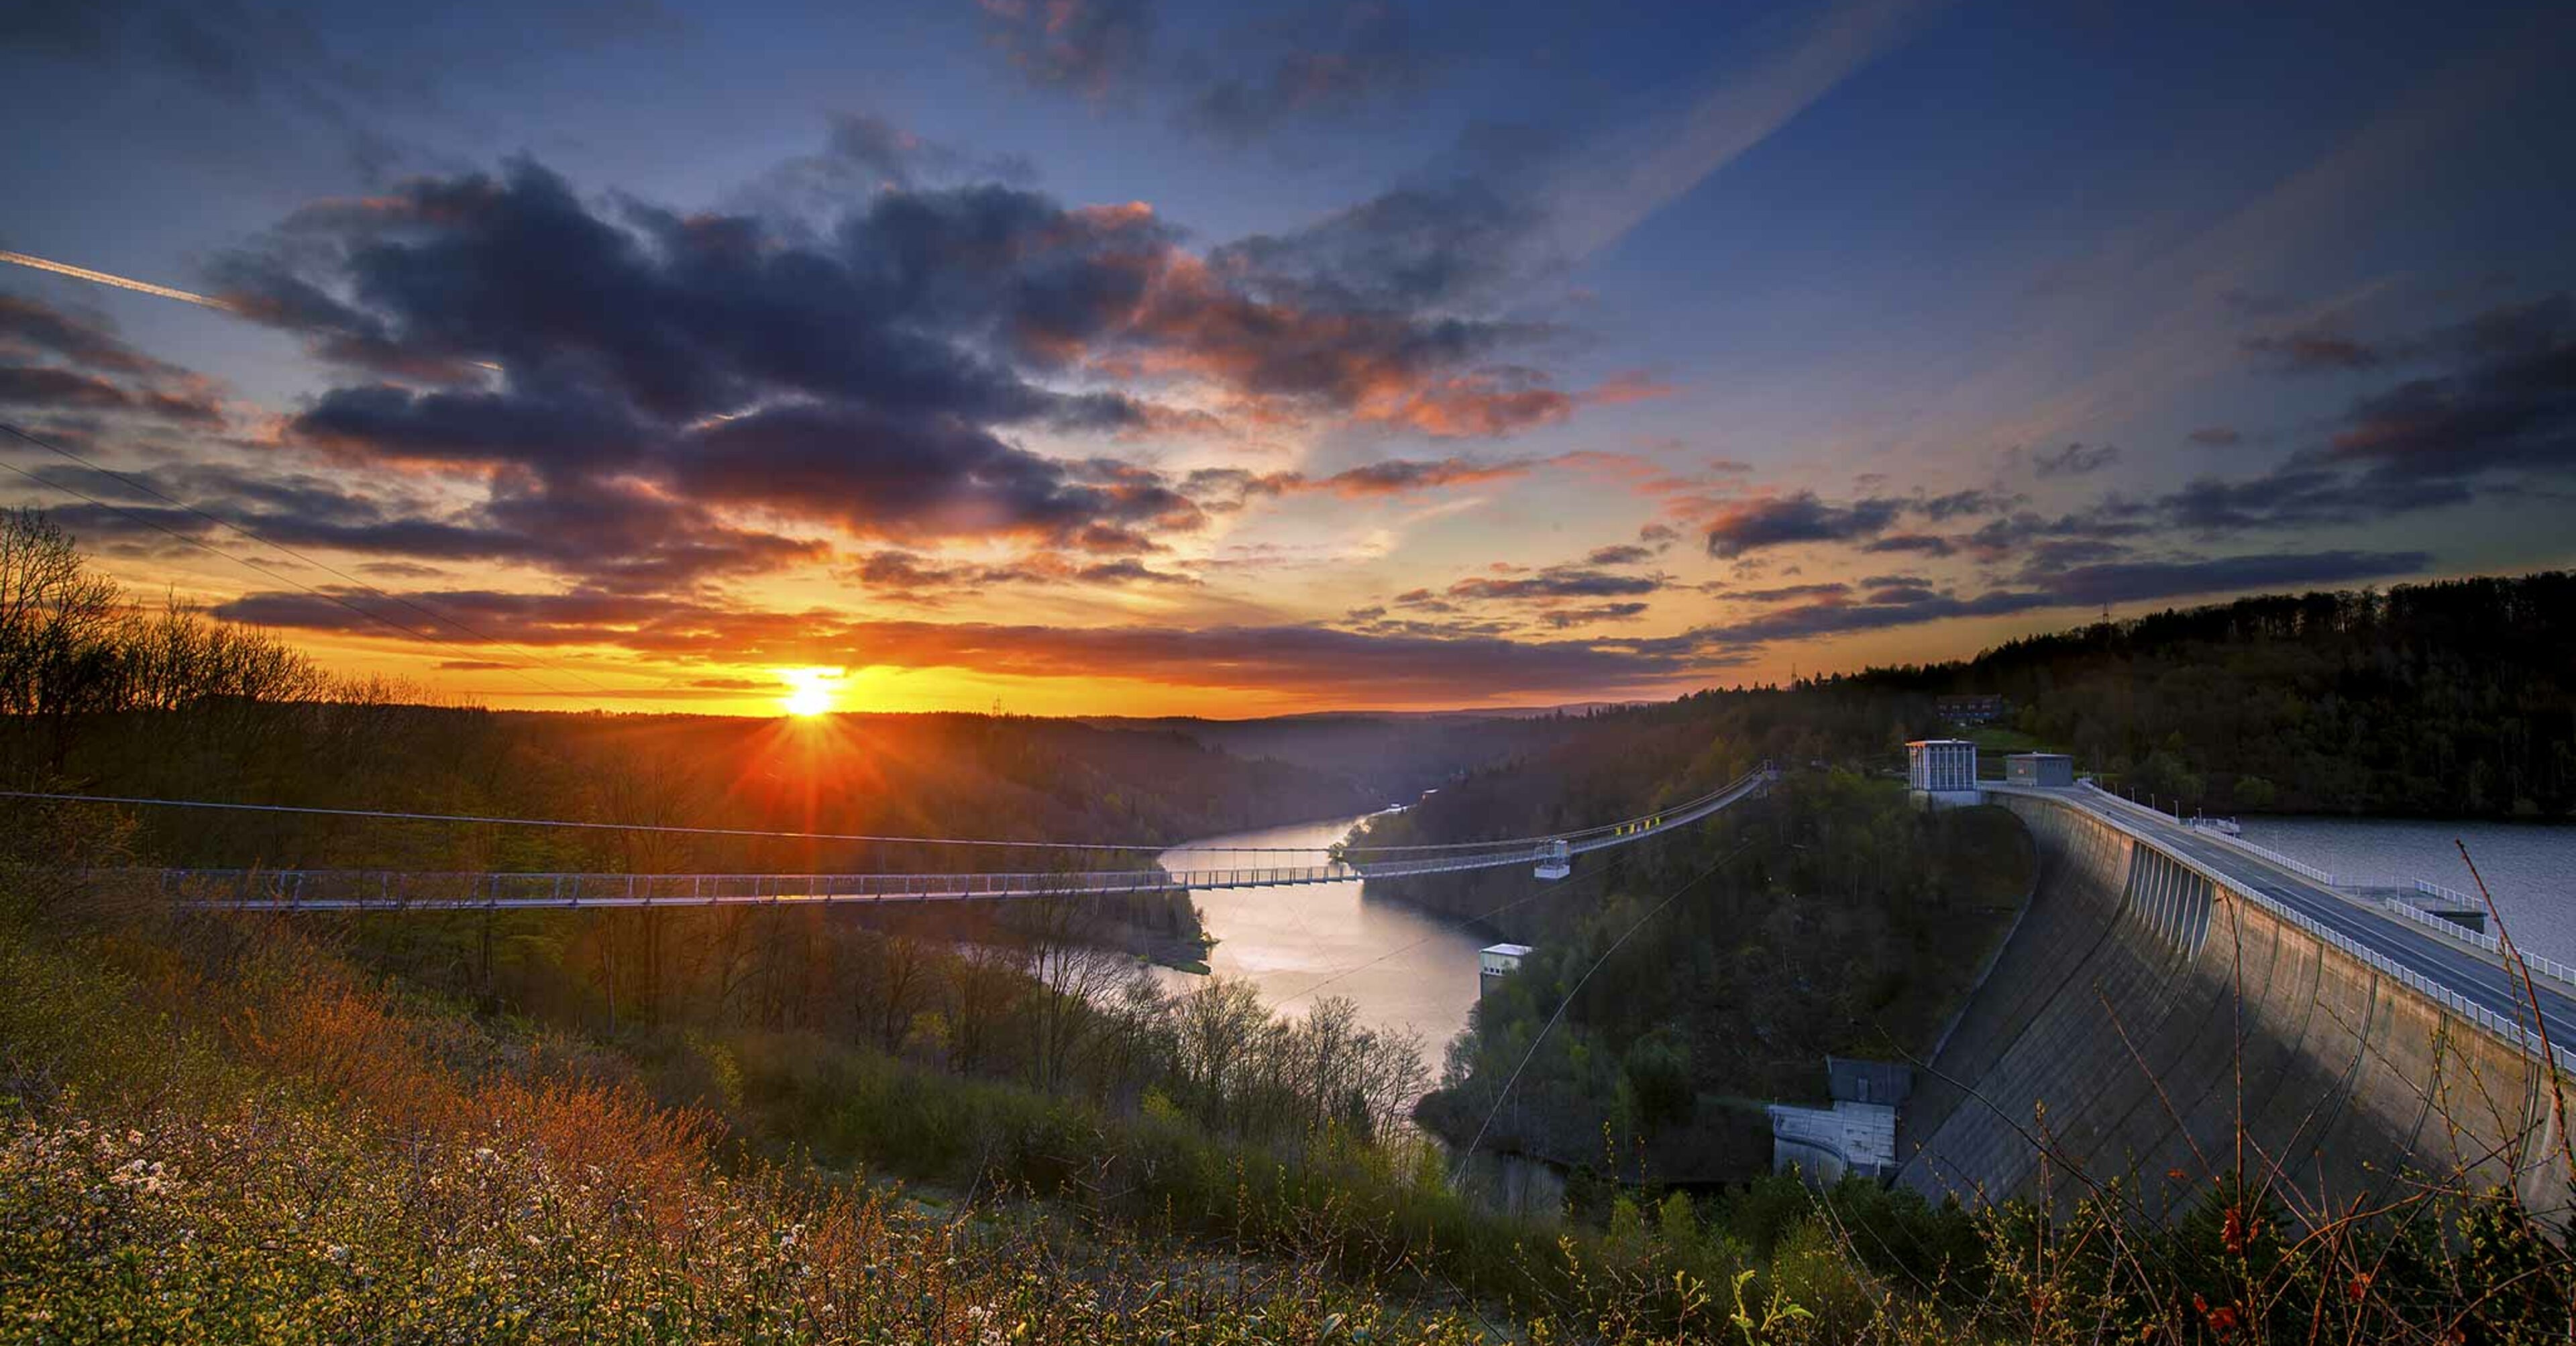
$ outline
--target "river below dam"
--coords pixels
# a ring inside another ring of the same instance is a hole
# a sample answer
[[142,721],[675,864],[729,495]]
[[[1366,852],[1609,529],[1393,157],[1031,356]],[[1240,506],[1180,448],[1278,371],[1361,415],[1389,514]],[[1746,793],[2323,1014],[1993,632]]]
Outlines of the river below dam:
[[2517,943],[2532,953],[2576,964],[2576,826],[2562,824],[2286,816],[2241,818],[2245,839],[2338,875],[2401,885],[2420,878],[2474,896],[2476,888],[2454,842],[2464,842],[2485,878],[2498,911]]
[[[1192,891],[1208,933],[1219,941],[1208,958],[1211,973],[1251,981],[1274,1011],[1296,1016],[1324,996],[1343,996],[1354,1002],[1362,1026],[1386,1032],[1411,1032],[1419,1036],[1425,1065],[1436,1075],[1449,1041],[1464,1028],[1479,991],[1478,951],[1488,941],[1467,924],[1402,904],[1362,897],[1360,881],[1287,887]],[[1222,835],[1187,843],[1191,846],[1322,847],[1343,839],[1360,819],[1344,817]],[[1321,863],[1322,857],[1239,855],[1196,850],[1167,852],[1160,860],[1169,869]],[[1156,973],[1172,991],[1187,991],[1203,980],[1195,974],[1157,967]]]
[[[1364,1028],[1417,1035],[1429,1082],[1436,1082],[1449,1043],[1464,1029],[1479,992],[1478,952],[1490,940],[1464,922],[1393,901],[1366,899],[1356,881],[1277,888],[1192,890],[1207,932],[1219,941],[1208,957],[1211,974],[1249,980],[1276,1014],[1300,1015],[1326,995],[1349,998]],[[1487,1207],[1551,1220],[1563,1204],[1564,1177],[1545,1162],[1486,1152],[1458,1164],[1450,1147],[1434,1138],[1456,1166],[1453,1178]],[[1346,817],[1239,832],[1193,841],[1189,846],[1322,847],[1344,839],[1361,818]],[[1228,855],[1197,850],[1165,852],[1160,861],[1168,869],[1315,863],[1295,856]],[[1173,992],[1184,993],[1205,981],[1202,975],[1156,965],[1152,972]]]

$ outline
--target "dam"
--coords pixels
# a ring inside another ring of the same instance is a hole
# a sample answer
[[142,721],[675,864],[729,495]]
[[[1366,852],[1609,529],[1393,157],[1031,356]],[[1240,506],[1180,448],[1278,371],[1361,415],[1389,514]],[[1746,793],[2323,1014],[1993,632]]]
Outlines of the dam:
[[1978,781],[1978,797],[2018,814],[2037,844],[2037,881],[2021,920],[1929,1061],[1918,1066],[1913,1096],[1899,1123],[1897,1181],[1935,1199],[2069,1201],[2113,1180],[2151,1215],[2178,1209],[2228,1173],[2271,1186],[2295,1216],[2310,1224],[2399,1196],[2418,1176],[2513,1191],[2533,1214],[2564,1219],[2571,1175],[2561,1117],[2564,1064],[2576,1059],[2576,984],[2555,963],[2540,966],[2529,989],[2495,952],[2495,939],[2337,890],[2331,877],[2084,786],[2033,788]]

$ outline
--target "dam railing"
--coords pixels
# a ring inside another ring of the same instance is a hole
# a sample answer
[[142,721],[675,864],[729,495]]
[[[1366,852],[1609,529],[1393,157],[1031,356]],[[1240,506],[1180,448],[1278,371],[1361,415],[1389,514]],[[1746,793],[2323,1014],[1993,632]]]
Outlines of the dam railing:
[[[2374,904],[2439,936],[2501,957],[2503,944],[2499,937],[2478,932],[2397,897],[2368,894],[2390,890],[2410,891],[2460,907],[2474,909],[2484,906],[2482,899],[2418,878],[2401,885],[2395,881],[2375,882],[2335,874],[2237,836],[2211,829],[2196,829],[2199,833],[2249,853],[2320,884]],[[2534,973],[2576,989],[2576,966],[2516,949],[2515,953]],[[2082,784],[2096,797],[2188,827],[2188,822],[2149,805],[2108,792],[2088,781]]]
[[[2386,903],[2402,915],[2422,923],[2451,938],[2469,943],[2489,953],[2501,953],[2502,941],[2498,936],[2469,931],[2455,922],[2446,920],[2410,903],[2392,899]],[[2535,973],[2576,987],[2576,967],[2516,948],[2515,953]],[[2412,881],[2412,891],[2460,906],[2474,909],[2484,905],[2481,900],[2459,891],[2421,879]]]

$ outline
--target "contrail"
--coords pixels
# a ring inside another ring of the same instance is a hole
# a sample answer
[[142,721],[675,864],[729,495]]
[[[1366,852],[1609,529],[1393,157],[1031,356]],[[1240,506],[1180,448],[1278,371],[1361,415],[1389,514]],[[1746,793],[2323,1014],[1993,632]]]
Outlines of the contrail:
[[[242,316],[250,316],[238,306],[223,299],[7,250],[0,250],[0,261],[114,287],[190,303]],[[504,372],[501,365],[492,361],[471,360],[464,362],[494,373]]]
[[229,312],[239,312],[234,306],[222,299],[6,250],[0,250],[0,261],[111,286],[181,301]]

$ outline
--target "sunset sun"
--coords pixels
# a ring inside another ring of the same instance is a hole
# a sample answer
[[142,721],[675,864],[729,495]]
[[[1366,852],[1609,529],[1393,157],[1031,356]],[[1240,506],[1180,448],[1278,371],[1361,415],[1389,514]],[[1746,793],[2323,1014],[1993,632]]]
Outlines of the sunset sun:
[[779,700],[786,714],[800,718],[810,718],[828,713],[835,708],[837,699],[836,686],[845,673],[841,668],[801,668],[781,671],[788,690]]

